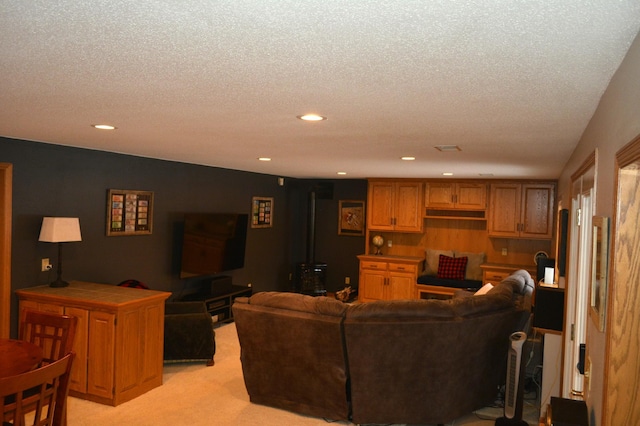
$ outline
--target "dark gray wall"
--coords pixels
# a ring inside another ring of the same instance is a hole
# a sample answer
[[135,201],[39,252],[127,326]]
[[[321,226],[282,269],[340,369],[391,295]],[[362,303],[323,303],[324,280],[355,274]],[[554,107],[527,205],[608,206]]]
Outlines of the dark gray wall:
[[[55,278],[55,273],[40,272],[41,258],[49,257],[54,265],[58,256],[55,244],[37,242],[43,216],[79,216],[83,242],[63,244],[63,279],[116,284],[127,279],[138,279],[154,289],[177,293],[203,284],[197,280],[182,280],[178,277],[180,229],[184,212],[221,212],[250,213],[251,197],[256,196],[274,197],[274,223],[272,228],[248,229],[245,267],[228,273],[238,285],[252,284],[255,291],[286,291],[291,289],[290,275],[298,262],[305,260],[306,229],[306,202],[308,187],[319,182],[285,178],[285,186],[279,186],[275,176],[173,162],[4,138],[0,138],[0,162],[13,163],[12,290],[48,283]],[[334,198],[317,202],[316,259],[329,263],[327,291],[335,291],[343,287],[344,276],[350,276],[353,283],[357,283],[358,265],[356,256],[364,250],[364,237],[337,236],[338,200],[343,199],[366,199],[366,185],[365,180],[334,180]],[[108,188],[154,191],[153,235],[106,237],[106,201]],[[12,331],[15,331],[17,302],[14,297],[12,308]]]

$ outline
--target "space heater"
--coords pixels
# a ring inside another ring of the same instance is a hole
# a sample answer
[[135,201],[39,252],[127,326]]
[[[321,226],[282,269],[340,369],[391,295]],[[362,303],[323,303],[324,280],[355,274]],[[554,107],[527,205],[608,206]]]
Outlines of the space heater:
[[523,383],[521,383],[522,361],[523,346],[528,336],[523,332],[516,332],[510,335],[510,346],[507,363],[507,373],[505,390],[504,413],[504,417],[496,418],[495,426],[527,426],[527,422],[522,419],[522,409]]

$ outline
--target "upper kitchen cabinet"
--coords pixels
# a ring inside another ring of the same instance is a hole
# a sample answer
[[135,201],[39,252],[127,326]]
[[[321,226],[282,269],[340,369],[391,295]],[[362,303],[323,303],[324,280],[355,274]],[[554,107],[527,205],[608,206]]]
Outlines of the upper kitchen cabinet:
[[460,182],[456,183],[450,182],[427,182],[425,185],[425,205],[427,209],[466,210],[486,210],[486,205],[487,185],[483,183]]
[[369,230],[404,232],[422,232],[423,228],[422,199],[422,190],[423,186],[422,182],[406,181],[369,181],[368,191],[367,226]]
[[555,183],[548,182],[532,183],[494,183],[490,185],[490,201],[488,231],[490,237],[537,239],[551,239],[553,234],[553,217],[555,198]]

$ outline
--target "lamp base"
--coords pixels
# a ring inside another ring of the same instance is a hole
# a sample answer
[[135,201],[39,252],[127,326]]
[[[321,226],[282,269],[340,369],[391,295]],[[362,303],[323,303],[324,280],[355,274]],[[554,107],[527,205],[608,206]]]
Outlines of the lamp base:
[[53,288],[59,288],[66,287],[70,284],[69,283],[60,279],[57,279],[57,280],[50,283],[49,286]]

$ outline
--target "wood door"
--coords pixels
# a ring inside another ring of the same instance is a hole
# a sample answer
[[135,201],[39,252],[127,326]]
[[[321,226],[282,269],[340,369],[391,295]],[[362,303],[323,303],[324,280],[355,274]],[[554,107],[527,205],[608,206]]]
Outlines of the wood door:
[[486,198],[487,188],[485,184],[467,183],[456,183],[455,200],[457,209],[466,210],[486,210]]
[[422,184],[415,182],[402,182],[396,184],[395,195],[395,224],[394,229],[399,232],[422,232],[423,224]]
[[74,341],[73,349],[76,355],[74,359],[70,376],[69,389],[82,393],[87,393],[87,368],[88,346],[88,336],[89,314],[88,310],[79,308],[65,307],[65,314],[78,318],[76,329],[76,333]]
[[370,182],[368,189],[367,226],[371,230],[393,230],[394,193],[394,184],[390,182]]
[[114,394],[114,371],[115,367],[114,363],[115,343],[115,315],[111,313],[96,311],[89,312],[89,333],[88,352],[87,375],[87,393],[100,397],[112,399]]
[[416,299],[416,292],[417,292],[415,275],[411,273],[391,272],[390,271],[388,281],[388,300],[409,300]]
[[555,185],[551,184],[522,184],[522,197],[521,224],[520,236],[524,238],[530,238],[551,239],[553,234],[553,225],[554,199]]
[[637,287],[640,280],[640,257],[637,250],[640,245],[640,228],[637,221],[640,213],[640,136],[616,154],[617,170],[613,225],[610,287],[607,293],[605,370],[604,377],[603,425],[640,425],[640,396],[638,392],[640,388],[640,361],[638,339],[640,332],[640,292]]
[[500,184],[491,184],[490,189],[490,205],[488,227],[489,236],[510,238],[519,236],[520,208],[521,210],[521,184],[502,183]]
[[362,269],[360,275],[359,290],[359,296],[360,300],[366,302],[366,301],[385,300],[385,287],[387,275],[386,270],[374,270]]
[[140,382],[143,383],[156,381],[158,385],[162,383],[163,365],[164,335],[164,303],[161,302],[141,308],[143,310],[142,343],[142,359]]
[[450,183],[443,183],[427,182],[425,185],[425,205],[427,208],[438,209],[452,209],[455,207],[454,200],[454,184]]
[[12,165],[8,163],[0,163],[0,338],[9,338],[10,334],[11,290],[11,250],[12,228]]

